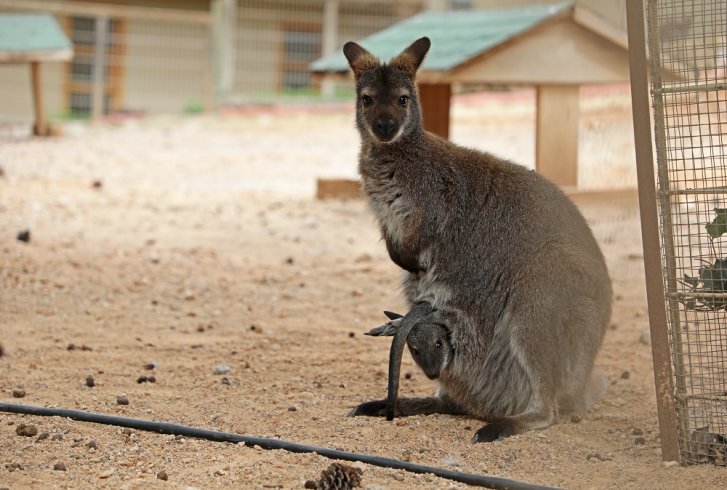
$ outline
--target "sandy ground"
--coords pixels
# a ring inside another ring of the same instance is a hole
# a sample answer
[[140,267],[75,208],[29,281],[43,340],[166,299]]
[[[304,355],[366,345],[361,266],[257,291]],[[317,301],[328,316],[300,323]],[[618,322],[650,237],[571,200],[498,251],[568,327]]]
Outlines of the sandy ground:
[[[66,128],[66,136],[46,140],[6,137],[0,143],[0,337],[5,353],[0,359],[0,397],[1,401],[70,408],[178,423],[406,459],[418,463],[571,488],[726,488],[727,469],[708,465],[681,467],[661,463],[650,349],[643,335],[648,328],[637,208],[632,198],[581,203],[608,260],[616,294],[613,320],[597,363],[611,381],[606,398],[589,412],[549,428],[488,444],[471,445],[470,438],[483,422],[466,417],[420,416],[389,422],[379,419],[345,417],[358,402],[385,396],[388,341],[361,335],[383,321],[382,309],[403,310],[398,290],[400,273],[389,260],[364,201],[317,201],[312,198],[316,176],[354,176],[357,141],[349,105],[340,108],[251,110],[190,118],[159,118]],[[67,420],[0,413],[0,488],[301,488],[331,463],[325,458],[134,431]],[[586,94],[581,139],[584,157],[583,187],[634,185],[628,108],[622,92]],[[454,140],[485,147],[532,165],[532,93],[488,97],[468,96],[455,107]],[[451,488],[464,486],[432,477],[359,464],[365,488]],[[429,395],[435,388],[406,356],[401,394]],[[32,424],[48,438],[18,436],[19,424]],[[29,244],[15,239],[23,228],[32,231]],[[137,383],[139,377],[154,374],[156,383]],[[228,374],[214,374],[220,364],[231,368]],[[118,405],[117,396],[126,395],[129,405]],[[86,377],[92,376],[96,386],[86,387]],[[52,469],[61,461],[67,471]]]

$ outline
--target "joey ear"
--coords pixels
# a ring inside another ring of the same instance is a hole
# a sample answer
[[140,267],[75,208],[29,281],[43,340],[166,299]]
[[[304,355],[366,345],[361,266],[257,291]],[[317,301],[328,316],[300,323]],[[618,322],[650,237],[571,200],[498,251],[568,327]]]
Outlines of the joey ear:
[[356,43],[349,41],[343,47],[343,52],[356,78],[362,73],[380,66],[379,60],[365,49]]
[[414,79],[416,72],[420,66],[424,58],[431,46],[431,40],[427,37],[422,37],[414,42],[401,53],[395,57],[390,61],[390,65],[409,74],[412,79]]

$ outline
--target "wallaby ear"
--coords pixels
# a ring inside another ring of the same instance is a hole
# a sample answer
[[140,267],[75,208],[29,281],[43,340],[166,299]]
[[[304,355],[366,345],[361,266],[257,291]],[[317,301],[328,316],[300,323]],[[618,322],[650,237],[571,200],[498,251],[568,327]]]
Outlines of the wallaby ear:
[[431,40],[427,37],[422,37],[414,42],[401,53],[391,60],[389,64],[407,73],[413,79],[424,58],[431,46]]
[[380,66],[380,61],[374,56],[361,46],[354,42],[347,42],[343,47],[343,52],[356,78],[362,73]]

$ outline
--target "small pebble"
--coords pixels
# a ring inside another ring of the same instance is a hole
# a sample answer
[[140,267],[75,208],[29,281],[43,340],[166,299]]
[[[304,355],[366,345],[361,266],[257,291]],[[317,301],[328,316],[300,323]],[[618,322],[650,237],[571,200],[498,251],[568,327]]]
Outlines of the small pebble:
[[354,333],[356,332],[349,332],[348,336],[350,337],[348,338],[354,338],[356,334]]
[[156,377],[153,375],[149,376],[147,376],[147,382],[152,383],[156,383]]
[[159,480],[167,481],[168,479],[168,475],[166,471],[162,470],[158,472],[156,476]]
[[120,405],[128,405],[129,403],[128,397],[124,394],[122,394],[117,396],[117,404]]
[[229,378],[225,377],[224,376],[221,380],[221,383],[225,385],[231,385]]
[[53,469],[57,471],[67,471],[67,469],[66,465],[62,462],[57,462],[56,464],[55,462]]
[[213,373],[216,375],[222,375],[227,374],[232,370],[229,366],[224,364],[220,364],[214,368]]
[[318,484],[316,481],[312,480],[307,480],[304,485],[304,488],[307,489],[312,489],[314,490],[318,488]]
[[97,443],[95,440],[91,440],[87,442],[86,446],[90,449],[97,449]]
[[137,383],[141,384],[142,383],[146,383],[148,380],[147,376],[142,376],[144,375],[137,377]]
[[49,438],[50,436],[48,432],[41,432],[36,439],[36,441],[41,441]]
[[113,469],[109,469],[100,473],[99,476],[100,479],[105,479],[109,478],[113,475],[114,471]]
[[634,443],[638,445],[642,445],[646,443],[646,441],[644,437],[640,436],[634,439]]
[[16,237],[18,241],[20,241],[26,243],[30,242],[31,238],[31,234],[30,230],[26,229],[19,232]]
[[625,380],[630,378],[630,372],[626,370],[622,372],[620,377]]
[[25,468],[19,463],[7,463],[9,464],[5,464],[5,468],[9,471],[12,472],[16,470],[22,470]]
[[664,468],[668,468],[680,466],[678,461],[665,461],[661,463]]
[[21,389],[14,389],[12,392],[12,396],[15,398],[24,398],[26,394],[25,390]]
[[643,435],[643,433],[642,429],[638,428],[634,428],[632,431],[632,435],[639,436]]
[[398,420],[397,418],[396,425],[399,426],[404,426],[408,425],[408,422],[404,419],[399,418]]
[[58,433],[51,435],[51,440],[54,441],[62,441],[63,439],[63,434]]
[[288,411],[291,412],[297,412],[297,408],[294,406],[292,406],[288,408]]
[[101,180],[93,180],[91,185],[93,189],[95,189],[100,190],[103,186],[103,184]]
[[641,332],[639,339],[639,343],[646,345],[650,345],[651,343],[651,335],[650,330],[646,329]]
[[38,430],[36,426],[32,425],[29,425],[22,423],[16,427],[16,434],[20,436],[30,437],[34,437],[38,434]]
[[148,370],[153,370],[157,368],[158,368],[159,364],[157,361],[152,361],[146,364],[145,364],[144,368]]
[[132,435],[133,434],[133,430],[132,429],[127,427],[122,430],[122,434],[128,436]]
[[571,422],[575,423],[579,423],[583,420],[582,419],[580,415],[576,413],[572,413],[570,416],[570,418]]
[[406,377],[404,378],[408,380],[413,378],[411,377],[413,376],[411,372],[406,372],[404,377]]
[[294,264],[294,260],[293,257],[288,257],[285,259],[285,263],[289,265],[290,265]]
[[94,378],[90,375],[88,377],[87,375],[85,382],[87,387],[93,387],[95,386],[95,382]]

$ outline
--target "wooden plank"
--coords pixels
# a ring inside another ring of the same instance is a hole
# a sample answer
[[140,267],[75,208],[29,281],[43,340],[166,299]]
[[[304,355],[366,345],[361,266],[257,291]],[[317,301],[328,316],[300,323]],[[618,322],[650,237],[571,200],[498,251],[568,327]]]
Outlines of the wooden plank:
[[73,49],[63,49],[65,50],[49,51],[37,51],[20,53],[0,52],[0,63],[17,64],[35,61],[47,62],[45,61],[67,61],[73,58]]
[[568,85],[543,85],[537,87],[536,142],[536,169],[539,173],[560,186],[578,186],[578,151],[579,87]]
[[418,94],[423,114],[424,128],[429,131],[445,138],[449,138],[451,97],[451,84],[438,84],[420,83],[418,86]]
[[673,378],[667,329],[666,302],[661,268],[662,264],[658,226],[658,216],[651,131],[651,124],[645,35],[644,30],[644,9],[642,0],[627,0],[627,13],[631,78],[632,106],[640,206],[640,212],[647,296],[657,408],[662,454],[663,461],[679,461],[679,451],[676,407],[674,397]]
[[316,199],[323,199],[335,198],[339,199],[353,199],[362,197],[361,185],[358,180],[346,179],[333,179],[319,178],[317,181]]
[[42,90],[42,80],[40,63],[36,61],[30,63],[32,88],[34,109],[35,118],[34,135],[47,136],[47,125]]
[[50,12],[55,14],[84,16],[91,17],[101,16],[112,17],[122,17],[127,19],[148,20],[155,20],[173,22],[187,22],[208,25],[212,25],[212,14],[207,11],[194,11],[177,9],[142,7],[107,4],[100,4],[91,2],[73,1],[24,0],[20,3],[16,0],[0,0],[0,8],[6,8],[14,10]]

